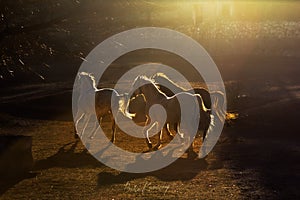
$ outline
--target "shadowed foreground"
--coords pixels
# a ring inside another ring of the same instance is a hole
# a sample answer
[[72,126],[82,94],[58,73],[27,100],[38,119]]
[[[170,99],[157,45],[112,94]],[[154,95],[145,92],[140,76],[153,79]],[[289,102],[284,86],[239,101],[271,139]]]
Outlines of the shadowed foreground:
[[[217,145],[205,160],[187,160],[184,156],[165,168],[154,172],[139,174],[135,174],[120,172],[106,167],[91,156],[82,145],[80,141],[73,139],[73,122],[66,121],[40,120],[34,119],[10,117],[9,115],[1,115],[1,134],[19,134],[32,136],[33,142],[32,150],[35,163],[33,171],[20,177],[7,179],[1,177],[1,199],[8,199],[69,198],[80,199],[122,199],[126,198],[149,199],[184,199],[188,198],[211,199],[289,199],[299,199],[298,187],[300,183],[298,159],[300,155],[298,122],[300,105],[298,97],[298,87],[294,86],[276,89],[276,99],[273,94],[274,86],[262,96],[255,96],[249,92],[241,98],[230,100],[235,104],[229,106],[239,108],[240,118],[230,127],[225,127]],[[136,143],[128,139],[126,135],[118,131],[116,141],[116,145],[133,152],[147,149],[144,139]],[[104,131],[109,132],[109,123],[104,121]],[[196,140],[196,147],[199,147],[200,142]],[[251,89],[255,94],[260,91]],[[231,95],[233,89],[227,98],[237,95]]]

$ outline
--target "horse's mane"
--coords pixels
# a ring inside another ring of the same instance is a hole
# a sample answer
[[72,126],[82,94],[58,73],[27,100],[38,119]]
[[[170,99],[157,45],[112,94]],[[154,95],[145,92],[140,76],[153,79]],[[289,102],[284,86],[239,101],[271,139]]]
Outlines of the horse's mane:
[[[176,88],[181,90],[184,91],[187,89],[183,88],[171,80],[166,74],[160,72],[155,74],[150,78],[154,81],[154,83],[162,85],[166,85],[174,87],[176,87]],[[168,88],[170,88],[169,86]]]
[[79,77],[84,77],[89,78],[92,83],[93,88],[96,90],[97,89],[95,77],[90,73],[85,72],[81,72],[77,75],[79,75]]
[[138,75],[140,76],[137,76],[133,83],[133,85],[137,82],[139,82],[143,84],[151,84],[159,90],[159,89],[155,84],[154,80],[150,78],[146,77],[148,76],[142,75]]
[[148,76],[142,75],[140,75],[136,77],[135,80],[136,81],[141,80],[150,82],[154,82],[153,81],[152,79],[147,77]]

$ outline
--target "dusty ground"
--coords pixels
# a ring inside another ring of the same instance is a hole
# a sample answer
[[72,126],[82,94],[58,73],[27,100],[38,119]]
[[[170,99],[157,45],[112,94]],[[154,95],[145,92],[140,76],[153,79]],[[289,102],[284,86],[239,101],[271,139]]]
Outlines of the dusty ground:
[[[32,150],[35,163],[33,170],[23,177],[16,179],[1,179],[1,199],[125,199],[266,199],[297,199],[300,195],[298,188],[300,183],[299,164],[298,160],[300,154],[298,121],[299,117],[299,84],[286,85],[284,89],[273,83],[269,83],[259,89],[253,90],[264,83],[256,81],[245,85],[242,90],[238,90],[239,94],[246,94],[238,99],[236,92],[237,83],[229,82],[225,84],[229,93],[230,107],[238,110],[241,118],[230,127],[225,127],[218,143],[213,150],[205,160],[189,160],[183,157],[164,169],[149,173],[137,174],[119,172],[103,165],[92,157],[78,140],[73,138],[73,125],[71,121],[43,120],[29,118],[24,116],[32,114],[38,107],[35,100],[28,100],[25,107],[31,108],[20,117],[11,117],[11,115],[1,114],[1,125],[0,134],[19,134],[32,136],[33,140]],[[137,149],[146,149],[146,143],[142,140],[136,144],[126,138],[126,134],[118,132],[116,145],[131,151],[137,151]],[[66,88],[66,93],[49,95],[46,99],[64,98],[70,94]],[[109,123],[105,121],[104,130],[108,131]],[[57,118],[54,110],[52,118]],[[8,94],[5,100],[10,99]],[[201,142],[197,142],[198,147]],[[61,109],[57,108],[59,113]]]

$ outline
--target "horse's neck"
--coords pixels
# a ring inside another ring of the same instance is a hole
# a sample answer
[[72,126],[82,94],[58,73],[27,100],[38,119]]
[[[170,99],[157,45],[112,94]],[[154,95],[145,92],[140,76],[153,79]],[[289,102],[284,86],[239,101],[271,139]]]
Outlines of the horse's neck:
[[159,84],[164,86],[171,90],[171,91],[176,93],[183,92],[184,90],[184,89],[172,82],[168,80],[164,79],[160,79]]
[[153,85],[152,85],[148,87],[146,91],[145,89],[144,95],[146,99],[147,102],[158,103],[162,101],[164,99],[166,99],[166,96],[162,93]]
[[92,90],[94,92],[98,90],[95,86],[93,82],[90,80],[89,80],[85,81],[85,83],[84,87],[87,91],[91,92]]

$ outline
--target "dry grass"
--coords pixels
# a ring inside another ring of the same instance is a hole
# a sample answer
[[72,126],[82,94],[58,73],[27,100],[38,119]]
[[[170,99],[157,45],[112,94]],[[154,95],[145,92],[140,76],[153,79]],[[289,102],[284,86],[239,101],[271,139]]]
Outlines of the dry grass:
[[[25,135],[29,135],[33,137],[33,142],[32,151],[35,162],[35,166],[32,172],[37,174],[31,178],[24,179],[11,187],[2,195],[2,199],[81,199],[157,199],[200,198],[204,197],[207,199],[240,199],[240,192],[236,180],[232,179],[232,171],[221,168],[222,164],[218,163],[216,156],[212,154],[207,161],[190,161],[183,158],[166,168],[155,172],[142,174],[132,174],[119,172],[111,169],[103,165],[87,153],[83,145],[78,141],[73,138],[73,126],[71,122],[33,120],[29,120],[27,126],[9,127],[5,127],[1,128],[1,134],[10,134],[13,132]],[[123,136],[122,135],[116,139],[118,144],[122,147]],[[142,146],[135,147],[131,145],[126,145],[127,149],[131,146],[131,151],[135,151]],[[141,144],[146,147],[144,140]]]
[[[179,159],[172,164],[165,168],[154,172],[139,174],[133,174],[116,171],[105,166],[92,157],[81,143],[73,137],[73,123],[66,121],[52,121],[18,118],[7,115],[0,115],[0,134],[19,134],[32,136],[33,142],[32,151],[35,162],[34,168],[30,174],[17,180],[0,180],[1,192],[1,199],[260,199],[299,199],[299,165],[297,161],[300,152],[299,148],[297,130],[297,122],[300,113],[294,111],[300,108],[298,95],[287,95],[291,92],[299,94],[298,89],[285,87],[273,93],[273,90],[265,91],[266,88],[259,87],[261,83],[251,82],[248,89],[232,91],[232,87],[228,87],[229,107],[238,108],[239,117],[232,127],[225,127],[217,145],[205,160],[189,160],[183,157]],[[147,150],[144,139],[134,139],[125,134],[118,131],[116,145],[128,151],[137,152]],[[109,122],[104,122],[104,130],[109,132]],[[236,98],[240,94],[247,94],[246,98]],[[202,143],[197,138],[196,149]],[[168,143],[168,137],[164,137],[164,144]],[[288,117],[283,113],[289,113]]]

